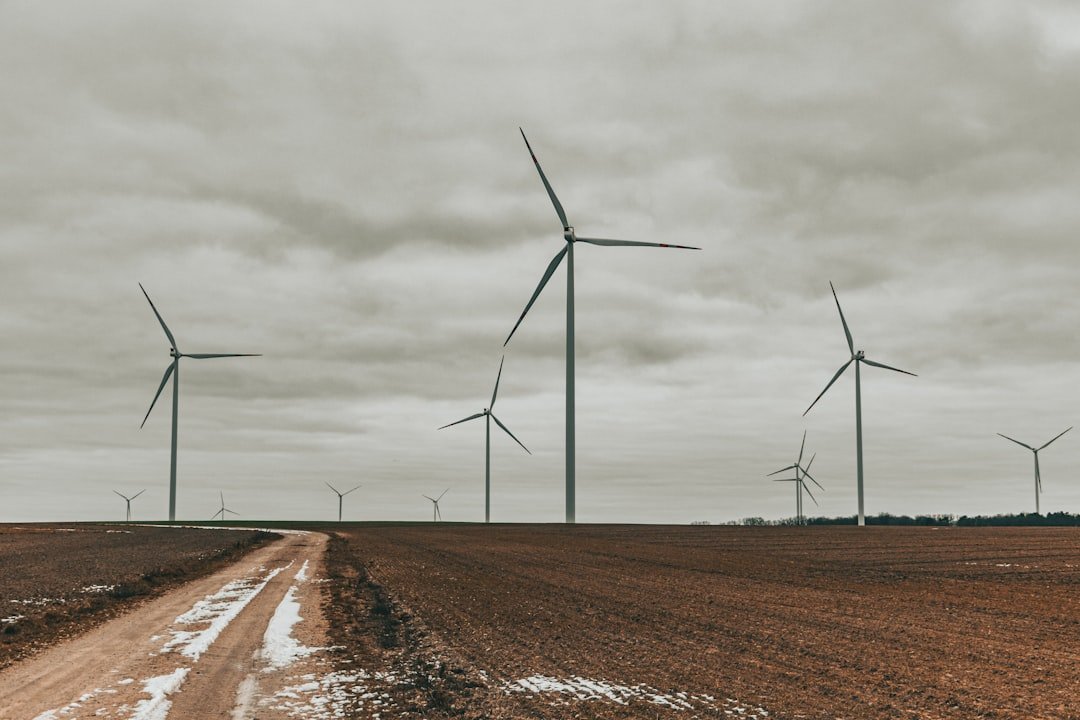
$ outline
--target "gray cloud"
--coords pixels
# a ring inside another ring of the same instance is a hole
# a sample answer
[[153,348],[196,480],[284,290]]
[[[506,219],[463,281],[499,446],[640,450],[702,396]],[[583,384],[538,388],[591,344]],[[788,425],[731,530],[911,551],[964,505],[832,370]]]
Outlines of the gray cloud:
[[[722,7],[700,1],[631,9],[614,3],[506,8],[499,4],[385,6],[191,3],[167,7],[115,1],[92,8],[8,2],[0,11],[0,148],[0,407],[0,520],[106,517],[115,510],[109,489],[147,485],[145,513],[163,513],[168,459],[168,397],[137,430],[168,360],[167,344],[135,283],[144,283],[186,351],[262,352],[260,358],[185,363],[181,395],[181,512],[197,517],[223,487],[250,516],[326,517],[321,482],[363,482],[357,518],[426,518],[420,494],[454,486],[444,503],[449,520],[482,517],[481,428],[434,429],[486,405],[501,354],[507,353],[499,414],[536,454],[528,457],[508,441],[495,446],[497,519],[555,520],[561,517],[565,273],[556,274],[507,349],[502,343],[561,241],[558,223],[516,130],[522,125],[577,230],[586,235],[699,245],[701,253],[581,246],[576,259],[580,519],[684,521],[791,513],[790,498],[762,477],[787,461],[806,428],[827,490],[821,513],[854,512],[853,381],[845,377],[805,419],[800,415],[845,357],[846,346],[827,282],[834,282],[858,345],[880,360],[920,373],[918,379],[867,371],[864,392],[870,512],[1010,512],[1031,506],[1027,465],[994,432],[1048,438],[1073,422],[1070,391],[1080,379],[1076,278],[1077,109],[1080,17],[1066,3],[758,3]],[[1064,439],[1046,459],[1044,507],[1078,510],[1080,491],[1066,476],[1080,452]]]

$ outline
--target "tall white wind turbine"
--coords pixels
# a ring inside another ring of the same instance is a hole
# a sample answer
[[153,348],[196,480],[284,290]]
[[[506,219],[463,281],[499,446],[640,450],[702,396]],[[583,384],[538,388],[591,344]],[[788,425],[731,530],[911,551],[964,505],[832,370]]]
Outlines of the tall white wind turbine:
[[170,355],[173,359],[165,372],[160,385],[140,427],[144,426],[156,402],[169,379],[173,375],[172,421],[169,500],[169,521],[175,521],[176,497],[177,438],[178,422],[179,363],[181,358],[204,359],[261,356],[257,354],[238,353],[218,354],[199,354],[181,353],[172,334],[140,282],[139,285],[159,322],[170,344]]
[[567,258],[566,345],[566,422],[565,474],[566,498],[565,522],[574,524],[576,515],[575,492],[575,479],[576,467],[575,422],[574,281],[574,245],[579,242],[602,246],[623,246],[689,249],[699,250],[701,248],[669,244],[581,237],[576,235],[575,229],[569,222],[562,206],[546,177],[523,131],[519,128],[542,182],[563,227],[564,246],[549,264],[540,282],[504,343],[506,345],[563,259]]
[[124,495],[114,490],[113,492],[122,498],[126,501],[126,516],[125,521],[130,523],[131,517],[131,502],[145,491],[145,489],[130,497]]
[[422,496],[433,502],[433,523],[441,519],[441,512],[439,509],[439,502],[448,491],[451,488],[448,488],[436,498],[432,498],[426,494]]
[[339,513],[338,522],[342,522],[343,497],[353,492],[362,486],[358,485],[351,489],[343,493],[339,491],[333,486],[327,482],[325,484],[338,496],[339,502]]
[[490,445],[490,425],[492,420],[528,453],[532,454],[493,413],[495,403],[505,356],[500,364],[500,366],[489,407],[478,413],[439,428],[439,430],[479,418],[484,417],[486,422],[485,469],[485,523],[490,522],[490,503],[491,485],[490,462],[491,458]]
[[858,526],[865,526],[864,503],[864,489],[861,396],[861,379],[860,366],[864,364],[914,376],[916,374],[867,359],[863,350],[855,351],[852,336],[845,319],[832,283],[830,281],[830,287],[840,315],[851,357],[835,374],[825,388],[803,414],[805,416],[835,382],[854,361],[855,365],[855,389],[856,423],[858,515]]
[[794,478],[775,479],[776,482],[794,482],[796,491],[796,522],[800,525],[805,524],[804,519],[802,493],[804,489],[817,506],[816,499],[804,481],[808,478],[824,492],[824,489],[809,472],[817,453],[812,456],[805,469],[801,464],[805,448],[806,430],[804,434],[798,457],[795,463],[767,475],[769,477],[790,470],[794,470]]
[[1041,514],[1040,509],[1040,493],[1042,492],[1040,468],[1039,463],[1038,453],[1069,431],[1074,428],[1071,426],[1038,448],[1031,446],[1000,433],[996,433],[1000,436],[1032,451],[1034,456],[1035,501],[1036,505],[1036,515]]
[[222,521],[226,520],[226,513],[228,513],[239,516],[237,515],[239,514],[230,509],[226,508],[223,497],[223,493],[219,492],[221,504],[220,509],[212,516],[211,520],[217,519],[220,515]]

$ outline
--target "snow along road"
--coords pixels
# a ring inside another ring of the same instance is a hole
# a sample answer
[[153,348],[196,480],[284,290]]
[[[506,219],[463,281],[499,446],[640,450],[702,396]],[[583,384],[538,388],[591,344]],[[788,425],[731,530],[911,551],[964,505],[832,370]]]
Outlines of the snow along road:
[[[185,585],[126,614],[0,673],[0,718],[15,720],[63,720],[78,718],[122,718],[134,720],[157,720],[193,718],[267,719],[291,715],[277,699],[285,691],[291,698],[298,678],[317,679],[329,670],[325,650],[327,632],[319,600],[318,578],[322,576],[326,536],[318,533],[291,533],[218,572]],[[326,698],[312,697],[312,701],[325,704]]]

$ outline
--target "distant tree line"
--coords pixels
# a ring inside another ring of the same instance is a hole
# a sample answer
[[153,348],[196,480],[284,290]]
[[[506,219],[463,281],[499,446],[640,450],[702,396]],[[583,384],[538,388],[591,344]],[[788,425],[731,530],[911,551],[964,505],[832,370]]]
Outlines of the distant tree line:
[[[911,516],[886,513],[866,517],[866,525],[911,526],[959,526],[963,527],[986,526],[1080,526],[1080,515],[1066,512],[1056,512],[1043,515],[1032,513],[1027,513],[987,516],[923,515]],[[748,517],[730,524],[749,526],[793,526],[797,524],[795,518],[788,518],[777,520],[769,520],[759,517]],[[811,517],[805,519],[805,523],[811,525],[857,525],[857,516]]]

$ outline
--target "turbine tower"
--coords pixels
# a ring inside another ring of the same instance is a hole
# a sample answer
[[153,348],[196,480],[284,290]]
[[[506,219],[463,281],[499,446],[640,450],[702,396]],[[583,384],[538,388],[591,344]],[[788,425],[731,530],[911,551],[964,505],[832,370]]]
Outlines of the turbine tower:
[[185,357],[196,359],[211,359],[216,358],[261,356],[257,354],[238,353],[220,354],[197,354],[181,353],[172,334],[140,282],[139,287],[148,301],[170,344],[170,354],[172,360],[165,372],[160,385],[140,427],[144,426],[156,402],[169,379],[173,376],[173,391],[170,474],[169,505],[169,522],[175,521],[176,499],[177,432],[178,428],[178,403],[180,358]]
[[575,523],[575,475],[576,471],[575,418],[574,283],[574,245],[579,242],[602,246],[625,246],[670,248],[699,250],[701,248],[679,245],[582,237],[576,236],[575,228],[570,224],[563,208],[546,177],[523,131],[519,128],[531,157],[563,228],[564,247],[558,252],[548,266],[540,282],[504,343],[504,348],[565,256],[567,261],[566,340],[566,395],[565,410],[566,414],[565,483],[566,502],[565,522]]
[[493,413],[493,408],[495,403],[505,356],[503,356],[491,400],[490,407],[486,408],[481,412],[439,428],[440,430],[455,425],[479,418],[484,417],[486,422],[485,471],[485,523],[490,522],[490,496],[491,486],[490,463],[490,425],[492,420],[528,453],[532,454]]
[[832,283],[830,281],[830,287],[839,312],[851,356],[849,360],[843,364],[819,395],[803,414],[804,417],[810,410],[852,363],[855,363],[856,440],[857,460],[858,526],[865,526],[864,503],[864,486],[862,430],[861,391],[861,378],[860,365],[865,364],[913,376],[917,376],[910,372],[867,359],[863,350],[855,351],[852,336],[845,319]]
[[126,502],[126,515],[125,522],[130,522],[131,518],[131,502],[145,491],[145,489],[130,497],[128,497],[114,490],[113,492],[124,499]]
[[223,494],[219,490],[219,494],[221,502],[221,506],[219,510],[212,516],[211,520],[217,519],[219,514],[223,522],[226,518],[225,513],[229,513],[235,515],[239,514],[227,508],[224,503]]
[[340,492],[333,486],[326,482],[325,484],[336,494],[338,495],[339,501],[339,513],[338,522],[342,522],[342,513],[343,497],[353,492],[363,486],[359,485],[344,493]]
[[432,498],[426,495],[422,496],[433,502],[433,523],[441,519],[441,513],[439,509],[439,502],[450,488],[448,488],[437,498]]
[[806,430],[804,434],[798,457],[795,463],[767,475],[769,477],[793,469],[796,477],[777,479],[773,481],[780,482],[794,482],[796,490],[796,522],[800,525],[805,524],[803,510],[802,493],[804,489],[817,506],[817,502],[804,480],[808,478],[823,491],[825,490],[808,471],[817,455],[813,455],[805,468],[801,466],[801,462],[805,448]]
[[1038,453],[1045,448],[1072,429],[1072,425],[1049,441],[1037,448],[1031,446],[1000,433],[996,433],[1000,436],[1032,451],[1034,456],[1035,499],[1036,509],[1036,514],[1040,516],[1040,500],[1039,496],[1042,491],[1041,482]]

